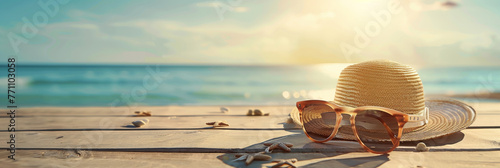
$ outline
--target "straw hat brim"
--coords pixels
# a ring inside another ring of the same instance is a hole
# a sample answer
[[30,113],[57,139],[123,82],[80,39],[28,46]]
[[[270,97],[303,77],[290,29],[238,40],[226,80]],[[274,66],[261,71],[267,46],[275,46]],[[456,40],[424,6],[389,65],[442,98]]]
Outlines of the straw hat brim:
[[[425,105],[429,110],[429,120],[427,124],[421,127],[403,133],[401,141],[420,141],[440,137],[454,133],[465,129],[473,123],[476,117],[476,113],[474,109],[468,105],[459,101],[450,99],[446,99],[442,98],[438,99],[434,98],[434,99],[425,99]],[[351,133],[347,133],[344,131],[339,131],[336,136],[336,138],[351,140],[356,140],[350,128],[344,128],[345,130],[349,129]],[[295,107],[290,114],[290,116],[296,124],[302,126],[298,110]]]

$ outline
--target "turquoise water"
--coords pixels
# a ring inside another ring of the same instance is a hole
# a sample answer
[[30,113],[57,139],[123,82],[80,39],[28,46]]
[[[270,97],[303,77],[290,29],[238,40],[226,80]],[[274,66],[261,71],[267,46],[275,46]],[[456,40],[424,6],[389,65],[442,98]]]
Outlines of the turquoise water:
[[[296,100],[309,99],[333,99],[337,79],[343,65],[280,66],[158,66],[154,65],[130,66],[103,65],[99,66],[60,66],[49,66],[21,65],[16,67],[16,101],[19,107],[46,106],[94,106],[157,105],[276,105],[293,104]],[[439,68],[418,70],[424,84],[426,94],[437,94],[486,92],[500,92],[500,68],[467,67],[469,68]],[[0,87],[7,88],[7,78],[5,77]],[[2,101],[4,107],[8,101]],[[6,69],[2,75],[6,77]]]

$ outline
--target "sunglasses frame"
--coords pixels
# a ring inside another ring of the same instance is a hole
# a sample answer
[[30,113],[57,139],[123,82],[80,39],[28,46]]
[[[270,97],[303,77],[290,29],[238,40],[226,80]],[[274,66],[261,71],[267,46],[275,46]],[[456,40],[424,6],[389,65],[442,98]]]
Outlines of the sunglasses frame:
[[[372,153],[379,154],[385,154],[390,152],[400,145],[399,144],[401,138],[404,125],[408,122],[409,118],[408,114],[403,113],[396,110],[391,109],[382,107],[374,106],[365,106],[354,108],[346,107],[342,107],[330,102],[321,100],[307,100],[303,101],[296,102],[296,106],[299,111],[300,121],[302,125],[303,130],[307,137],[314,142],[321,143],[329,141],[333,139],[339,130],[342,119],[342,114],[347,114],[351,116],[350,121],[351,127],[358,142],[364,149]],[[366,111],[367,110],[376,110],[384,112],[394,117],[398,124],[398,131],[397,136],[394,136],[394,133],[385,122],[381,118],[377,118],[385,127],[391,139],[393,147],[387,151],[382,152],[374,151],[365,145],[361,140],[358,134],[355,124],[355,119],[357,114],[362,111]],[[336,124],[334,130],[329,137],[324,140],[316,140],[309,136],[305,128],[302,115],[304,108],[312,104],[321,104],[329,106],[336,114]]]

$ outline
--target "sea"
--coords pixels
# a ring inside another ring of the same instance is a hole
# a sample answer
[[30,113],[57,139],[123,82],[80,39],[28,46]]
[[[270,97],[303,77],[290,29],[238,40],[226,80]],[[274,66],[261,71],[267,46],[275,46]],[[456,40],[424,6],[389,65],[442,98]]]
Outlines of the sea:
[[[320,64],[316,65],[290,66],[226,66],[204,65],[17,65],[15,83],[15,103],[20,107],[62,106],[68,107],[85,106],[155,106],[178,105],[292,105],[298,100],[312,99],[333,100],[335,89],[340,71],[349,64]],[[446,68],[427,68],[417,69],[423,83],[426,95],[453,94],[500,93],[500,67],[448,67]],[[0,73],[2,81],[0,87],[4,89],[5,99],[8,85],[7,68]],[[8,100],[4,99],[1,103],[4,107],[8,105]],[[486,99],[480,101],[499,101]]]

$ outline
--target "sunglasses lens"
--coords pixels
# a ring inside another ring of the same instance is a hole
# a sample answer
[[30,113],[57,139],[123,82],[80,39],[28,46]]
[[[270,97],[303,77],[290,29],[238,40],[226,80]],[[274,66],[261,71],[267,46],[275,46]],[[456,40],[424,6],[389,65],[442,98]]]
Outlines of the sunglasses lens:
[[315,140],[320,141],[326,140],[330,135],[334,132],[337,118],[336,113],[330,106],[323,104],[311,104],[304,108],[302,115],[302,122],[304,126],[304,129],[308,136]]
[[385,112],[376,110],[367,110],[358,113],[355,119],[355,124],[358,135],[363,144],[372,150],[378,152],[382,152],[389,151],[394,145],[391,140],[391,136],[397,137],[399,128],[398,123],[395,117]]

